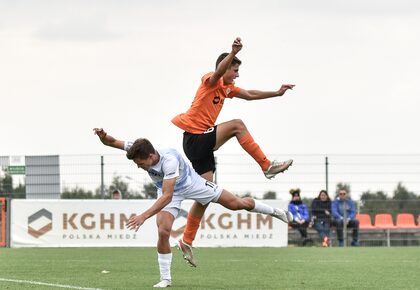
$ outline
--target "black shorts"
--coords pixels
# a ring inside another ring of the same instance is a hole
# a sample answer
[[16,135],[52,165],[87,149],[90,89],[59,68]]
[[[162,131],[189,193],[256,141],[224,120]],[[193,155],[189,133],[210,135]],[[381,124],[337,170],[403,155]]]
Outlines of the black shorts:
[[184,152],[192,164],[195,171],[200,175],[209,171],[213,172],[216,170],[215,161],[213,150],[215,146],[216,142],[216,134],[217,126],[214,126],[202,134],[192,134],[184,131],[183,142],[183,146]]

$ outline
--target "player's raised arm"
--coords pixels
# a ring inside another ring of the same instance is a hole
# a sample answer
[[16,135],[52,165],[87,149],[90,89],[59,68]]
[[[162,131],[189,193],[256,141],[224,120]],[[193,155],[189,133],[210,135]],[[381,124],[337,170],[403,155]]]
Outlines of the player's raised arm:
[[104,145],[124,150],[124,141],[118,140],[113,137],[112,136],[107,134],[103,129],[104,128],[94,128],[93,130],[95,135],[96,134],[99,138],[100,140]]
[[215,85],[217,82],[224,74],[230,66],[235,56],[242,48],[241,38],[237,37],[234,41],[232,45],[232,49],[230,53],[221,61],[217,67],[215,72],[210,78],[207,83],[211,86]]
[[295,85],[289,84],[283,84],[279,90],[275,91],[267,91],[251,90],[247,90],[241,89],[237,97],[242,99],[249,100],[256,100],[269,98],[274,97],[283,96],[284,94],[287,90],[291,90],[293,89]]

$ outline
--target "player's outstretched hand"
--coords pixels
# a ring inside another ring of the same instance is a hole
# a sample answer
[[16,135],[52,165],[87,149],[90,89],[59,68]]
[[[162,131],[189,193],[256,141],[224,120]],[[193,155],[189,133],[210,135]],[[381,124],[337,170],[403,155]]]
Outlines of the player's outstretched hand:
[[142,215],[138,215],[136,216],[132,216],[127,223],[126,226],[129,230],[133,230],[137,232],[139,228],[144,222],[145,220]]
[[93,129],[94,133],[94,134],[98,135],[98,137],[102,139],[103,138],[108,134],[102,129],[104,128],[95,128]]
[[243,46],[241,42],[241,38],[237,37],[234,41],[232,45],[232,51],[236,54],[241,50]]
[[292,84],[283,84],[279,90],[278,93],[279,96],[282,96],[286,91],[290,89],[291,90],[296,86]]

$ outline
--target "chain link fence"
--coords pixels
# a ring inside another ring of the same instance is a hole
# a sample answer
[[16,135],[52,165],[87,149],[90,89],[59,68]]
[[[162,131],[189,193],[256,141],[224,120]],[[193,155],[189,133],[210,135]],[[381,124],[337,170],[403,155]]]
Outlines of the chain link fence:
[[[246,154],[217,154],[217,170],[215,176],[216,182],[225,189],[241,196],[252,196],[258,198],[273,198],[290,201],[289,189],[300,188],[302,198],[309,208],[313,198],[317,197],[321,189],[326,189],[333,200],[336,196],[337,189],[343,186],[348,189],[352,199],[357,202],[357,213],[368,215],[374,227],[377,214],[389,214],[395,227],[399,214],[411,214],[415,227],[408,229],[394,228],[360,228],[360,245],[390,246],[397,245],[419,245],[420,171],[420,155],[399,154],[361,155],[338,154],[334,155],[306,154],[269,154],[279,160],[294,159],[293,165],[284,173],[271,180],[267,180],[256,162]],[[111,155],[61,155],[54,159],[58,164],[46,163],[50,170],[43,168],[43,156],[26,156],[22,158],[27,161],[17,165],[12,164],[13,157],[7,156],[0,156],[0,196],[12,198],[28,198],[29,187],[36,185],[38,191],[53,185],[60,190],[54,191],[54,198],[111,198],[111,192],[116,189],[120,190],[124,198],[153,198],[156,192],[146,172],[138,168],[121,153]],[[289,234],[289,245],[301,245],[301,239],[297,231],[291,230]],[[320,243],[318,235],[314,228],[309,228],[308,232],[314,243]],[[45,193],[37,192],[36,198],[51,198],[51,194],[47,189]],[[331,244],[336,244],[336,228],[331,227]],[[350,229],[347,236],[350,245],[352,233]],[[50,176],[54,176],[54,182],[49,183]],[[51,170],[51,166],[56,166],[57,170]]]

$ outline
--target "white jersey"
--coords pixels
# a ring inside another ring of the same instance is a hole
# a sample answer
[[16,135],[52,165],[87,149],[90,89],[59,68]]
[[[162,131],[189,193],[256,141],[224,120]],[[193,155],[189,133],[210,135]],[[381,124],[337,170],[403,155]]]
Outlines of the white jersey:
[[[162,190],[163,179],[171,179],[176,177],[176,182],[175,186],[174,191],[181,191],[191,186],[193,183],[199,176],[192,168],[184,159],[180,153],[176,149],[170,148],[155,148],[160,156],[159,162],[148,170],[147,171],[149,175],[156,187],[160,190]],[[124,150],[127,152],[133,143],[128,141],[124,143]]]

